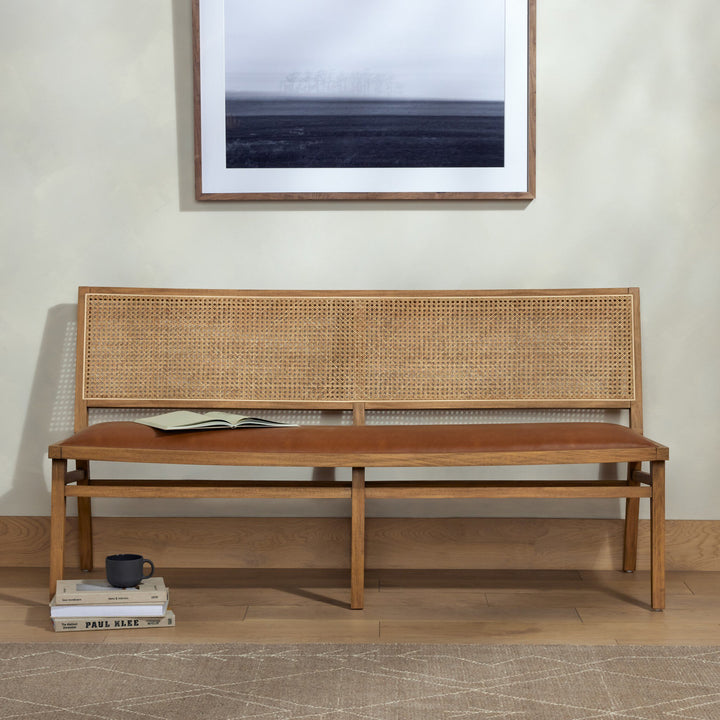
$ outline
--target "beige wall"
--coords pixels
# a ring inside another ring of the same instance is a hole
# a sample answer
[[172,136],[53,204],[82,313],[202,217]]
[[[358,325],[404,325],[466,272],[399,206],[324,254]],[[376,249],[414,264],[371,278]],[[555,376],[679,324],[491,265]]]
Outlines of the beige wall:
[[[0,514],[45,515],[49,507],[46,445],[70,431],[72,337],[66,334],[78,285],[294,288],[458,288],[640,286],[643,304],[646,432],[670,447],[668,516],[677,519],[720,519],[720,484],[716,479],[720,450],[718,227],[720,223],[720,25],[716,0],[538,0],[537,199],[528,205],[496,203],[299,203],[199,205],[192,198],[192,110],[189,0],[0,0],[2,211],[0,215],[2,262],[0,460]],[[616,515],[620,505],[441,506],[419,502],[411,507],[372,508],[373,513],[490,514]],[[153,501],[152,513],[221,514],[238,510],[216,502],[175,505]],[[342,514],[345,508],[333,505],[291,506],[257,502],[248,512]],[[148,506],[121,501],[98,507],[107,514],[144,514]]]

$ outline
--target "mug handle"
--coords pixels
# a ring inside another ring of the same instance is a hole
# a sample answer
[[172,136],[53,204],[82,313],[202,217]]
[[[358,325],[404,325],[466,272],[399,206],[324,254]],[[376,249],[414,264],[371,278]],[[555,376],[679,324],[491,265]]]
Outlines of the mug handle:
[[145,575],[144,574],[142,580],[152,577],[154,572],[154,565],[152,561],[148,559],[144,559],[142,564],[148,563],[150,566],[150,570],[149,574]]

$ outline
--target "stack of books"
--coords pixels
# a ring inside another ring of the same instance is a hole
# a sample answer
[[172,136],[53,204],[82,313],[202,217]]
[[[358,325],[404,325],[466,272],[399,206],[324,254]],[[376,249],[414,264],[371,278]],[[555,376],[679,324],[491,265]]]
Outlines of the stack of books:
[[50,613],[55,632],[72,631],[170,627],[175,625],[174,613],[168,609],[169,591],[161,577],[152,577],[141,582],[138,586],[125,589],[113,587],[106,580],[61,580],[57,582],[56,593],[50,604]]

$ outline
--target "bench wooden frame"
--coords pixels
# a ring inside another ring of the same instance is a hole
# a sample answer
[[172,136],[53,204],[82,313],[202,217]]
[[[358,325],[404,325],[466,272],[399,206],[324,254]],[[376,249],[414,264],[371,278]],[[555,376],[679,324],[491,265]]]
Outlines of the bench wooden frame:
[[[669,449],[642,436],[642,411],[639,294],[637,288],[564,290],[397,292],[343,292],[187,290],[83,287],[79,289],[75,435],[48,448],[52,460],[50,596],[63,575],[67,497],[78,498],[81,568],[93,567],[91,497],[244,498],[343,498],[349,500],[351,519],[351,608],[363,607],[365,499],[410,498],[626,498],[623,569],[635,570],[640,498],[651,500],[651,606],[658,611],[664,607],[664,478]],[[314,409],[352,412],[353,424],[265,430],[211,431],[167,435],[133,422],[89,423],[92,408],[179,408]],[[205,465],[352,468],[349,481],[258,482],[242,481],[102,480],[90,475],[92,461]],[[579,464],[626,463],[625,481],[366,481],[366,468]],[[377,410],[476,409],[542,410],[550,408],[622,409],[628,411],[628,427],[607,423],[558,423],[377,426],[365,421]]]

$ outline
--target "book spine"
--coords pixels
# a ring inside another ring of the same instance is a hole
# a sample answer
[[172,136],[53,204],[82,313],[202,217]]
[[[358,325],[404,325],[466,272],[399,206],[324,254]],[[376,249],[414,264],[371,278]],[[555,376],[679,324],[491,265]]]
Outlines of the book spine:
[[167,601],[169,596],[167,591],[136,590],[131,593],[115,592],[111,591],[105,592],[94,591],[82,592],[56,592],[55,601],[57,605],[87,605],[110,604],[138,604],[163,603]]
[[55,632],[88,631],[99,630],[132,629],[152,628],[171,627],[175,625],[175,617],[173,611],[169,611],[162,617],[143,617],[135,618],[131,617],[105,618],[100,617],[76,618],[53,618],[52,621]]

